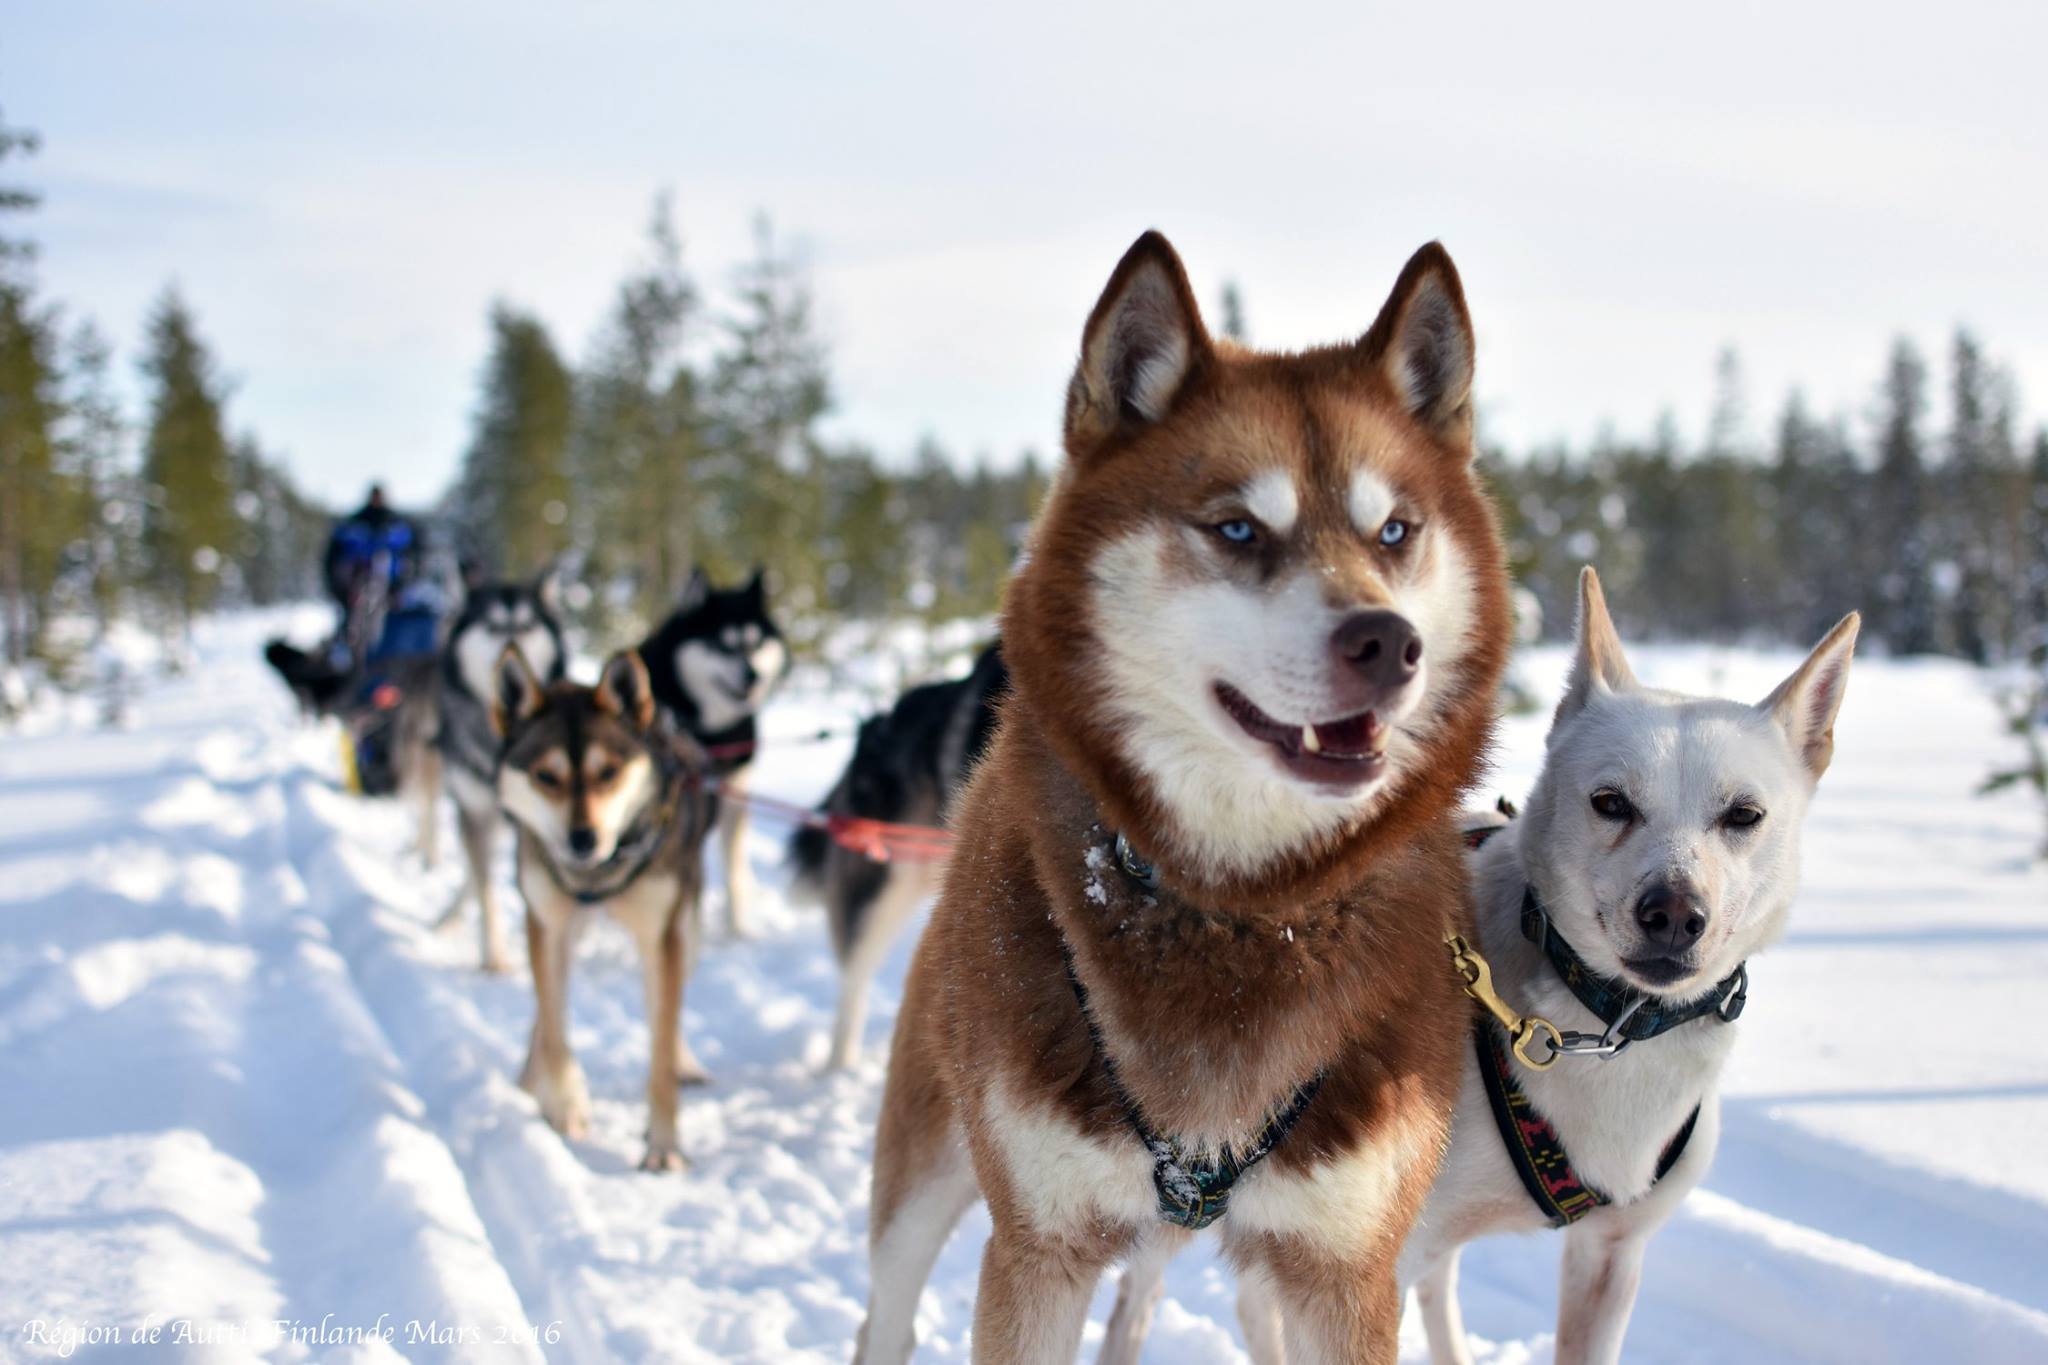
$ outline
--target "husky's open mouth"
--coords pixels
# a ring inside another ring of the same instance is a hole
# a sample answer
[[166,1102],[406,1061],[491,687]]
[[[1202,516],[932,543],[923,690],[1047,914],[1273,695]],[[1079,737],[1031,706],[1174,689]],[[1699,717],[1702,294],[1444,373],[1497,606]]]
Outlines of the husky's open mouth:
[[1361,786],[1377,777],[1384,767],[1389,731],[1371,710],[1342,718],[1310,724],[1286,724],[1271,718],[1231,685],[1219,682],[1214,689],[1219,704],[1244,732],[1272,748],[1284,769],[1293,777],[1324,787],[1349,788]]

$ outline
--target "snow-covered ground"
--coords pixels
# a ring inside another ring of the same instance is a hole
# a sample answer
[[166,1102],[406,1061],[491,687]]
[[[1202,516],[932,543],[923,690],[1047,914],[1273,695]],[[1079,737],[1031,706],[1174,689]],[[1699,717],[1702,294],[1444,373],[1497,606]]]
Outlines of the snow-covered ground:
[[[637,1172],[645,1046],[638,976],[622,936],[590,933],[571,988],[574,1042],[597,1098],[593,1136],[564,1144],[513,1083],[532,1007],[526,981],[479,976],[472,933],[437,937],[427,927],[456,892],[455,868],[421,869],[403,811],[340,794],[333,732],[301,725],[256,651],[278,617],[212,621],[199,635],[197,671],[146,687],[117,731],[79,720],[0,738],[0,1359],[132,1357],[137,1330],[196,1359],[517,1359],[820,1362],[847,1359],[864,1298],[867,1169],[887,1038],[909,943],[891,957],[856,1075],[820,1076],[835,980],[816,913],[782,902],[781,831],[759,826],[751,852],[766,887],[757,940],[713,940],[687,990],[686,1026],[715,1083],[684,1095],[684,1175]],[[1954,664],[1867,661],[1857,665],[1807,842],[1806,886],[1789,940],[1756,963],[1717,1169],[1652,1250],[1628,1355],[1638,1361],[2048,1361],[2048,1057],[2030,1025],[2048,967],[2048,873],[2028,864],[2040,818],[2022,796],[1971,797],[2004,743],[1980,677]],[[1488,1362],[1548,1361],[1557,1245],[1531,1237],[1481,1244],[1466,1255],[1465,1311]],[[1175,1264],[1146,1360],[1184,1365],[1243,1360],[1226,1269],[1201,1245]],[[975,1213],[945,1252],[924,1303],[922,1359],[964,1361],[984,1216]],[[1635,651],[1647,681],[1759,697],[1795,660],[1694,648]],[[810,800],[830,784],[845,741],[770,748],[756,780],[761,791]],[[796,735],[848,717],[855,699],[796,689],[770,714],[770,734]],[[1509,723],[1492,789],[1523,793],[1540,753],[1541,717]],[[1562,658],[1542,651],[1523,662],[1539,694],[1552,696]]]

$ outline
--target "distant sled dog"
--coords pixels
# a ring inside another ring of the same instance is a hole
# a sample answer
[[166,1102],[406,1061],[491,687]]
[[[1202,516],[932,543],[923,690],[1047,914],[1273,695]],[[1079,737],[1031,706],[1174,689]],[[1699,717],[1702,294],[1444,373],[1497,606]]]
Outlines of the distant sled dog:
[[[850,762],[820,807],[824,813],[906,824],[936,826],[945,823],[953,798],[985,748],[995,726],[997,703],[1009,684],[998,646],[992,644],[979,655],[968,677],[911,688],[885,713],[862,722]],[[822,901],[842,979],[828,1066],[849,1068],[857,1058],[870,981],[912,911],[938,889],[942,864],[902,860],[881,862],[836,843],[825,831],[806,827],[796,833],[790,846],[799,890]]]
[[1291,353],[1256,353],[1208,335],[1173,247],[1149,232],[1125,254],[1087,321],[1066,404],[1065,461],[1006,596],[1000,640],[1012,683],[994,739],[959,800],[943,889],[905,980],[877,1136],[870,1221],[871,1296],[856,1358],[877,1365],[908,1360],[919,1293],[955,1221],[979,1197],[992,1215],[972,1324],[977,1361],[1072,1362],[1100,1271],[1116,1261],[1159,1262],[1212,1223],[1240,1275],[1279,1303],[1292,1362],[1393,1362],[1401,1309],[1394,1260],[1435,1174],[1457,1100],[1463,999],[1443,960],[1442,927],[1465,901],[1465,871],[1453,816],[1489,737],[1510,634],[1506,570],[1492,511],[1472,471],[1473,332],[1454,266],[1435,244],[1414,254],[1372,327],[1358,340]]
[[428,747],[415,769],[428,772],[430,788],[423,795],[422,848],[431,848],[439,815],[434,787],[445,785],[455,807],[466,867],[466,895],[459,895],[444,914],[439,927],[450,928],[459,923],[466,899],[478,906],[481,966],[490,973],[509,970],[511,960],[502,925],[492,866],[500,819],[495,775],[500,742],[489,711],[498,690],[499,660],[513,646],[544,687],[560,681],[565,676],[566,654],[558,613],[558,579],[552,568],[530,581],[469,582],[445,643],[431,671],[400,705],[425,712],[426,722],[408,731]]
[[492,724],[503,740],[496,780],[497,800],[517,829],[517,883],[527,907],[526,926],[537,1013],[521,1080],[550,1124],[572,1140],[587,1134],[591,1107],[585,1080],[569,1049],[566,996],[576,937],[596,909],[628,930],[640,954],[651,1043],[646,1091],[649,1114],[643,1170],[673,1170],[684,1165],[677,1131],[678,1084],[706,1078],[681,1033],[682,992],[698,939],[703,825],[702,753],[657,713],[644,666],[631,650],[609,659],[596,686],[544,683],[513,645],[504,651],[491,701]]
[[[1561,1365],[1617,1362],[1649,1240],[1709,1170],[1719,1136],[1718,1083],[1748,990],[1744,961],[1782,935],[1798,879],[1801,826],[1816,784],[1828,765],[1860,618],[1848,615],[1770,695],[1755,705],[1648,689],[1633,679],[1592,569],[1582,573],[1577,653],[1526,814],[1495,829],[1474,829],[1474,921],[1461,929],[1469,968],[1523,1025],[1515,1037],[1490,1015],[1475,1015],[1464,1051],[1463,1078],[1450,1151],[1401,1259],[1401,1282],[1415,1286],[1433,1361],[1445,1365],[1471,1361],[1455,1294],[1462,1243],[1491,1233],[1565,1227],[1555,1354]],[[1251,1291],[1239,1303],[1250,1342],[1271,1341],[1277,1309]],[[1157,1272],[1127,1277],[1119,1310],[1144,1318],[1158,1295]],[[1279,1355],[1253,1350],[1258,1365],[1278,1365]],[[1130,1353],[1104,1351],[1102,1361],[1134,1361]],[[1554,1055],[1556,1043],[1588,1055]]]
[[[758,739],[757,714],[789,670],[787,643],[768,609],[763,571],[757,570],[746,583],[731,589],[714,588],[700,567],[694,571],[677,607],[638,648],[659,707],[708,754],[710,776],[734,796],[743,792]],[[734,935],[746,933],[753,882],[745,850],[749,814],[742,800],[714,801],[725,871],[727,920]]]

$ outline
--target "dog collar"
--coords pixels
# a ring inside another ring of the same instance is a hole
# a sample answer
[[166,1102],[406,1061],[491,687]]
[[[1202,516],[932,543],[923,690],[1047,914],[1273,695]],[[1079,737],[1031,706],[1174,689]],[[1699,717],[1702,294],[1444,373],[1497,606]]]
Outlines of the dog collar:
[[[1136,1101],[1123,1084],[1091,1008],[1086,987],[1081,980],[1070,945],[1062,938],[1061,947],[1066,973],[1096,1057],[1100,1060],[1111,1090],[1129,1125],[1151,1155],[1158,1215],[1163,1222],[1190,1230],[1204,1229],[1225,1215],[1232,1190],[1240,1177],[1268,1155],[1293,1130],[1324,1081],[1321,1070],[1296,1088],[1243,1148],[1200,1154],[1190,1153],[1177,1138],[1161,1135],[1150,1125]],[[1118,837],[1119,854],[1129,847]]]
[[1746,964],[1740,964],[1708,993],[1693,1001],[1674,1004],[1650,995],[1625,982],[1594,972],[1551,924],[1547,913],[1532,886],[1526,887],[1520,919],[1523,936],[1541,949],[1574,996],[1608,1027],[1609,1040],[1624,1044],[1649,1039],[1693,1020],[1713,1014],[1726,1024],[1738,1019],[1746,1004],[1747,983]]
[[[1555,1127],[1538,1112],[1516,1076],[1498,1029],[1482,1015],[1474,1023],[1474,1045],[1496,1127],[1524,1188],[1552,1227],[1563,1227],[1612,1202],[1611,1197],[1586,1182],[1576,1170]],[[1695,1129],[1700,1110],[1697,1104],[1661,1151],[1651,1186],[1662,1180],[1684,1153]]]

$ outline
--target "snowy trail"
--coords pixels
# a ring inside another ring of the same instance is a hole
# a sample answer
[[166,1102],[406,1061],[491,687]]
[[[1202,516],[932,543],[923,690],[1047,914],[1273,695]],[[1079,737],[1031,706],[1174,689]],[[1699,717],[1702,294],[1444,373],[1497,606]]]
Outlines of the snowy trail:
[[[909,944],[899,944],[877,986],[864,1063],[852,1076],[819,1075],[836,983],[816,914],[780,900],[779,830],[757,829],[752,852],[766,889],[757,940],[710,942],[687,992],[684,1024],[715,1080],[684,1095],[685,1175],[637,1172],[645,1043],[637,969],[622,935],[588,934],[571,985],[572,1038],[597,1102],[592,1137],[565,1145],[513,1084],[533,1006],[527,982],[476,973],[473,928],[438,937],[428,927],[458,888],[454,868],[420,869],[405,811],[352,800],[334,789],[331,735],[300,727],[255,654],[270,619],[226,618],[206,630],[198,674],[152,686],[126,732],[62,731],[0,743],[0,1359],[58,1357],[72,1332],[78,1358],[134,1358],[89,1334],[185,1319],[216,1338],[189,1359],[515,1359],[818,1362],[845,1360],[865,1296],[866,1178],[886,1040]],[[2015,1020],[2048,970],[2048,877],[2025,861],[2039,817],[2022,802],[1968,797],[1999,745],[1979,679],[1949,664],[1859,665],[1808,841],[1807,883],[1789,940],[1760,960],[1726,1101],[1726,1139],[1713,1176],[1651,1250],[1630,1360],[2041,1361],[2048,1356],[2048,1068]],[[1484,1243],[1467,1254],[1463,1300],[1483,1361],[1549,1361],[1557,1244],[1532,1237]],[[1228,1274],[1205,1243],[1174,1264],[1147,1361],[1242,1362]],[[921,1360],[964,1360],[985,1214],[974,1212],[944,1252],[923,1306]],[[1675,647],[1636,658],[1646,680],[1761,696],[1792,660]],[[844,743],[769,750],[756,786],[807,799],[830,783]],[[1520,795],[1540,754],[1540,717],[1510,723],[1493,787]],[[770,715],[770,732],[796,734],[844,718],[850,698],[798,694]],[[1539,693],[1551,688],[1559,659],[1545,652],[1526,665]],[[344,1341],[381,1320],[393,1340]],[[1421,1357],[1412,1320],[1403,1358]]]

